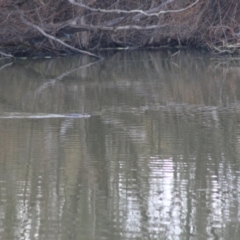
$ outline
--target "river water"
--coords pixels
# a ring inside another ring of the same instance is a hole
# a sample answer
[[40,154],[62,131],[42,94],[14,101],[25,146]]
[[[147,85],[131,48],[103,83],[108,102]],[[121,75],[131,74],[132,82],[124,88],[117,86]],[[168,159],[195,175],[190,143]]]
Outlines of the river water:
[[[240,60],[227,57],[219,57],[206,53],[183,51],[155,51],[123,51],[106,53],[105,60],[94,62],[88,57],[75,57],[28,61],[18,60],[13,63],[1,62],[0,75],[0,239],[7,240],[79,240],[137,240],[144,239],[173,240],[240,239]],[[84,117],[78,114],[89,114]]]

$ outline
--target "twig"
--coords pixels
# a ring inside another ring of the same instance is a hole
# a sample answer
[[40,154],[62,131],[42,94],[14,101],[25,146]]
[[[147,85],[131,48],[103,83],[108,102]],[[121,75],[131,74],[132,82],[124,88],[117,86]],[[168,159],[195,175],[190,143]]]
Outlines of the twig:
[[129,30],[135,29],[136,30],[151,30],[160,28],[168,26],[167,24],[161,25],[150,25],[146,26],[132,25],[119,26],[113,27],[109,27],[98,25],[79,25],[71,24],[70,22],[69,26],[73,29],[80,30],[99,30],[110,31],[114,31]]
[[76,2],[75,0],[69,0],[67,1],[74,5],[91,11],[93,12],[106,13],[116,13],[121,14],[119,13],[128,14],[135,13],[142,14],[149,17],[152,16],[157,16],[157,17],[162,14],[171,13],[176,13],[184,11],[192,7],[198,3],[199,1],[200,0],[196,0],[196,1],[185,8],[184,8],[173,10],[160,11],[156,13],[147,13],[146,11],[140,10],[135,10],[137,9],[126,11],[128,10],[114,9],[106,10],[108,9],[103,9],[97,8],[99,9],[93,8],[92,8],[84,4]]

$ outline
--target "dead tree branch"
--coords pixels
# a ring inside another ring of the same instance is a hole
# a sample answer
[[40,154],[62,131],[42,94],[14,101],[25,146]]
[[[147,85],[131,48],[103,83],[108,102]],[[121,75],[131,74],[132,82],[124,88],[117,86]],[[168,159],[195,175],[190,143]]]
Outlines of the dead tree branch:
[[20,0],[16,2],[10,1],[0,0],[0,46],[4,57],[12,57],[32,53],[32,55],[41,53],[45,54],[56,55],[66,52],[70,54],[75,53],[86,54],[93,57],[100,58],[97,54],[93,53],[91,49],[134,46],[135,47],[143,47],[180,46],[189,45],[199,47],[205,47],[216,52],[235,52],[240,50],[240,5],[237,0],[230,0],[227,5],[226,0],[183,0],[179,1],[175,0],[148,1],[136,0],[91,0],[87,1],[73,0],[61,0],[57,1],[49,0],[34,1],[28,0]]
[[97,58],[101,58],[101,57],[90,52],[78,49],[70,45],[55,37],[45,32],[43,29],[36,25],[26,20],[23,16],[23,14],[21,14],[21,20],[27,25],[35,29],[41,33],[41,34],[47,38],[57,42],[70,49],[79,53],[87,55],[93,57]]
[[129,14],[136,13],[141,14],[148,17],[156,16],[157,17],[162,14],[171,13],[176,13],[180,12],[185,11],[190,8],[197,4],[199,1],[200,0],[196,0],[195,2],[184,8],[173,10],[166,10],[161,11],[161,10],[155,13],[149,13],[146,11],[136,9],[127,11],[128,10],[114,9],[102,9],[98,8],[98,9],[90,7],[84,4],[77,2],[74,0],[68,0],[68,2],[74,5],[84,9],[89,10],[93,12],[100,13],[108,13]]
[[14,58],[12,54],[7,54],[1,51],[0,50],[0,55],[4,56],[6,58]]

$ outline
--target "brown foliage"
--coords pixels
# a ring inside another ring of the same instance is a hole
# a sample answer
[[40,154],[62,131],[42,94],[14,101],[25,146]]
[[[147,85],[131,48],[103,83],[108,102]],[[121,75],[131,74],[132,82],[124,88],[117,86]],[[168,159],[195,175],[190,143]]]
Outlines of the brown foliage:
[[[27,53],[33,55],[37,52],[45,53],[58,54],[64,52],[68,49],[67,45],[71,46],[78,49],[86,49],[90,50],[107,47],[141,47],[152,46],[193,45],[199,47],[206,47],[218,52],[232,52],[237,51],[240,45],[240,5],[237,0],[197,0],[199,1],[187,0],[178,1],[172,0],[134,0],[104,0],[91,0],[87,1],[81,0],[61,0],[57,1],[49,0],[20,0],[14,1],[0,0],[0,45],[3,50],[15,55]],[[63,46],[62,42],[68,44]]]

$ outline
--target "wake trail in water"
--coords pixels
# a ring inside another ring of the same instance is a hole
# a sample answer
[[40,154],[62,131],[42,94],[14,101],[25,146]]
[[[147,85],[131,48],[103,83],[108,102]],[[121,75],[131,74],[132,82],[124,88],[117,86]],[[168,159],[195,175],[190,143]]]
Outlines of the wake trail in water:
[[35,114],[21,113],[13,113],[9,114],[9,113],[5,115],[0,115],[0,119],[43,119],[60,118],[88,118],[92,116],[89,114],[80,114],[76,113],[66,114],[47,114],[39,113]]

